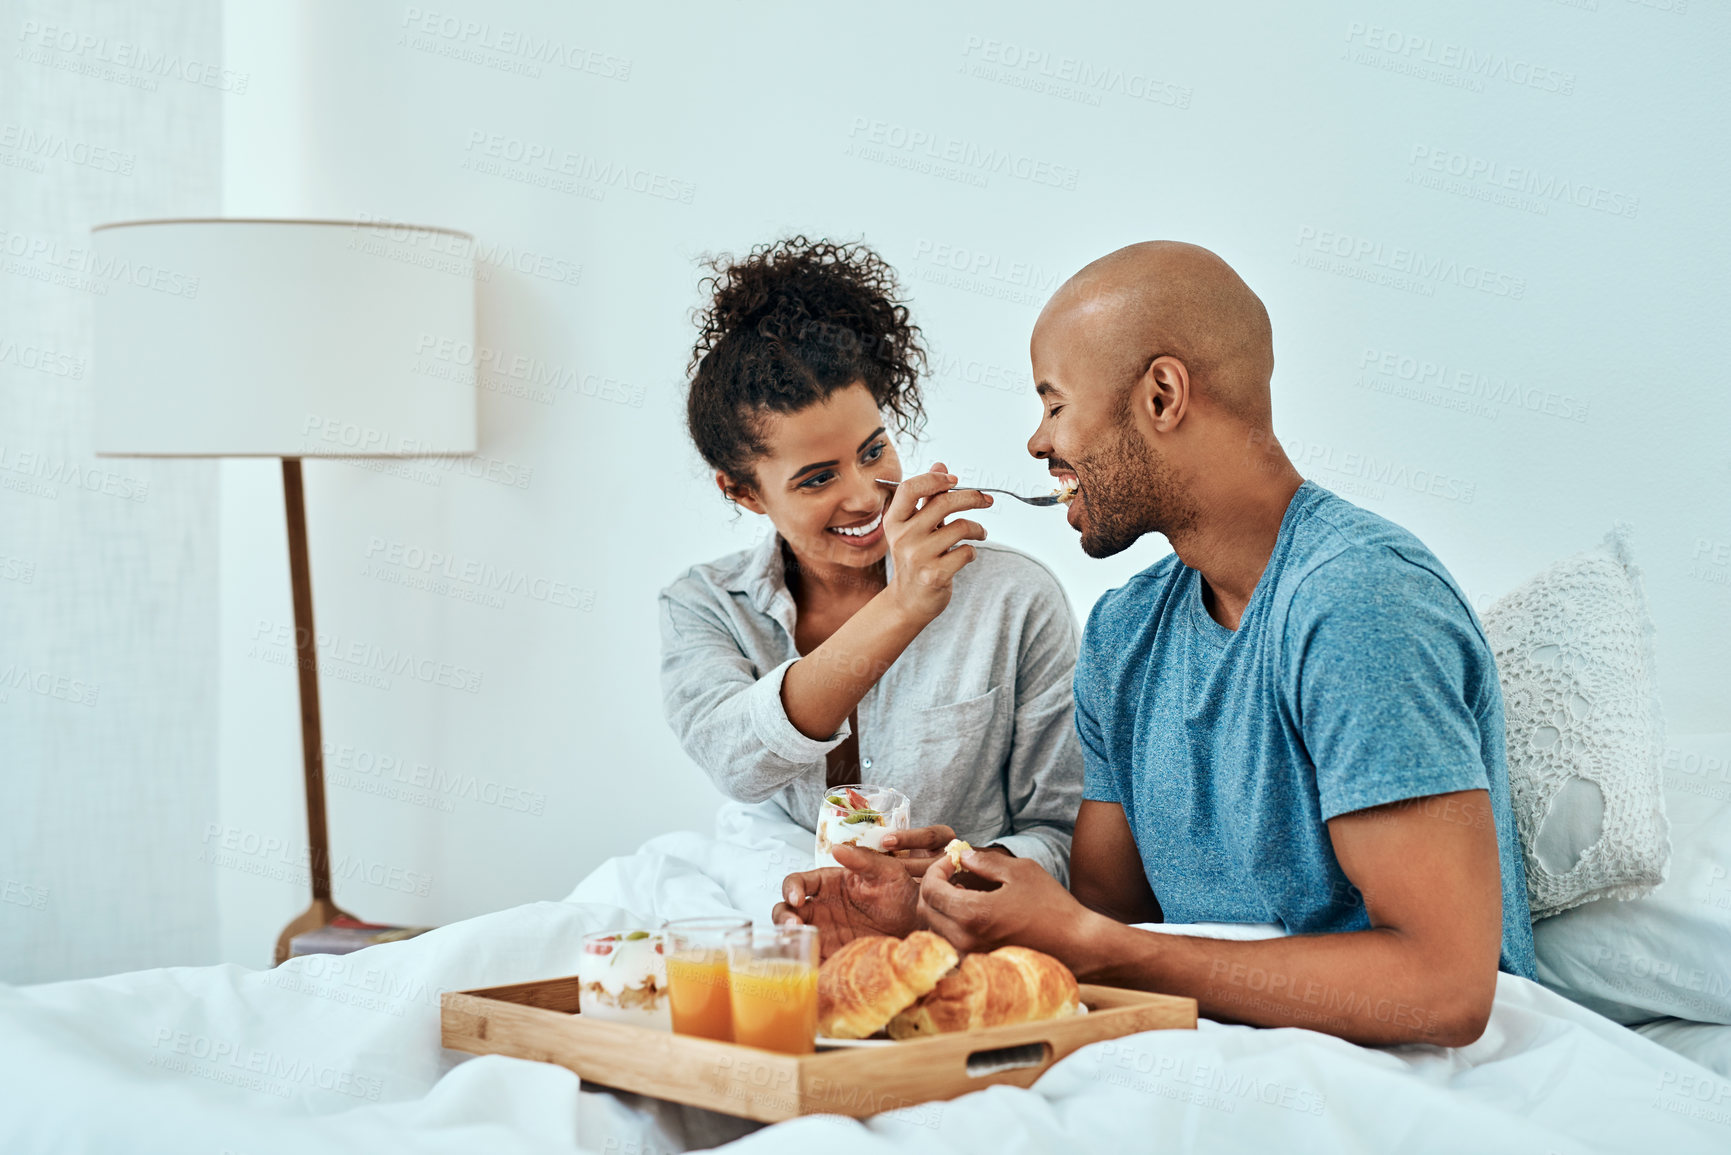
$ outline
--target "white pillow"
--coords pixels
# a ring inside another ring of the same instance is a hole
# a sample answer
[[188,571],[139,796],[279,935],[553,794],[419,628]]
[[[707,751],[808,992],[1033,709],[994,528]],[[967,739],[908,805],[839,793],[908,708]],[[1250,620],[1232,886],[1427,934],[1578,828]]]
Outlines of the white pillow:
[[1483,617],[1497,663],[1505,704],[1508,767],[1514,814],[1525,858],[1531,915],[1535,921],[1598,898],[1632,899],[1650,891],[1664,879],[1669,845],[1658,764],[1664,748],[1652,660],[1652,626],[1637,570],[1630,559],[1626,526],[1618,525],[1600,547],[1563,560],[1496,602]]
[[[1731,1027],[1693,1022],[1672,1018],[1664,1018],[1633,1028],[1647,1038],[1727,1079],[1731,1079]],[[1662,1078],[1662,1090],[1668,1085],[1675,1093],[1692,1097],[1701,1094],[1700,1090],[1683,1082],[1686,1073],[1668,1070]],[[1727,1091],[1708,1087],[1707,1092],[1716,1103],[1727,1103]]]
[[1677,737],[1662,758],[1672,850],[1668,879],[1644,898],[1625,902],[1606,900],[1588,903],[1534,925],[1538,978],[1546,986],[1617,1021],[1629,1024],[1666,1016],[1706,1023],[1731,1024],[1731,733]]

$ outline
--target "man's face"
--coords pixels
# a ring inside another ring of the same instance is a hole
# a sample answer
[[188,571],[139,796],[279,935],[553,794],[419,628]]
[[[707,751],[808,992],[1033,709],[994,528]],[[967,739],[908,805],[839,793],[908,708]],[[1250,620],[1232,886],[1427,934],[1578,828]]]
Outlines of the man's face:
[[1137,426],[1130,409],[1130,380],[1121,349],[1116,358],[1098,355],[1097,343],[1088,342],[1085,319],[1042,317],[1031,343],[1034,377],[1042,405],[1042,418],[1027,446],[1031,455],[1046,461],[1055,478],[1075,477],[1079,486],[1068,511],[1068,523],[1080,532],[1082,549],[1099,559],[1121,552],[1147,532],[1168,531],[1180,518],[1181,499],[1171,466]]

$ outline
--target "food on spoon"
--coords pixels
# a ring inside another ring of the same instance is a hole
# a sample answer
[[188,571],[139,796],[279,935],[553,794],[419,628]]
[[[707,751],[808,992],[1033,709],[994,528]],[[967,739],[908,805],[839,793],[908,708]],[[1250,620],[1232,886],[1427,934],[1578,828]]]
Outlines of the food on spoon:
[[820,807],[816,827],[816,867],[838,866],[832,852],[835,845],[850,844],[882,853],[884,838],[887,834],[908,829],[910,825],[910,805],[908,799],[898,791],[889,788],[869,786],[842,786],[826,794]]
[[1059,504],[1068,505],[1073,501],[1079,487],[1079,479],[1072,475],[1061,478],[1058,486],[1051,495],[1057,498]]
[[671,1024],[662,936],[657,932],[636,930],[585,935],[579,960],[579,1009],[583,1016],[669,1031]]
[[1005,946],[989,953],[970,954],[917,1002],[894,1016],[887,1025],[890,1038],[899,1040],[1018,1023],[1041,1021],[1076,1014],[1080,1001],[1078,982],[1068,968],[1052,957],[1024,947]]
[[851,940],[823,963],[818,975],[818,1033],[835,1039],[863,1039],[881,1030],[890,1020],[929,992],[957,965],[958,953],[950,943],[930,931],[915,930],[904,940],[886,936],[870,936]]

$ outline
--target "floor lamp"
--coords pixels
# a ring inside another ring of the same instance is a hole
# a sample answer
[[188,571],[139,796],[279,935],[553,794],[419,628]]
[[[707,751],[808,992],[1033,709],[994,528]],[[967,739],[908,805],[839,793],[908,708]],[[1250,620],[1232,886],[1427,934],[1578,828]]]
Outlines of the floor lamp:
[[471,454],[476,451],[477,411],[475,385],[417,371],[427,349],[474,349],[476,300],[471,237],[451,230],[373,222],[216,219],[122,221],[93,229],[91,261],[116,272],[107,293],[96,298],[93,359],[95,449],[99,455],[185,457],[278,457],[282,462],[295,631],[311,904],[278,938],[276,962],[288,957],[290,939],[345,915],[333,901],[325,802],[316,648],[301,459],[315,456],[388,457]]

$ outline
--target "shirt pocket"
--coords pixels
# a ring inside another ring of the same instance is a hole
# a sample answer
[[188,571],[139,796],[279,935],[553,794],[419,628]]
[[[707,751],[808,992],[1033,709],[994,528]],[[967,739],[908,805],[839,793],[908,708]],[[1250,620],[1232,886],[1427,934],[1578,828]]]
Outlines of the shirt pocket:
[[1001,830],[1006,814],[1002,768],[1011,729],[997,718],[1004,695],[996,685],[986,693],[966,700],[910,711],[899,718],[903,732],[896,746],[905,753],[898,776],[919,782],[918,795],[939,803],[942,813],[914,817],[917,823],[944,822],[959,830]]
[[903,715],[907,726],[907,736],[913,744],[932,748],[943,748],[953,739],[958,743],[981,737],[991,729],[1001,687],[994,686],[983,695],[957,702],[916,709]]

